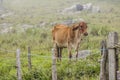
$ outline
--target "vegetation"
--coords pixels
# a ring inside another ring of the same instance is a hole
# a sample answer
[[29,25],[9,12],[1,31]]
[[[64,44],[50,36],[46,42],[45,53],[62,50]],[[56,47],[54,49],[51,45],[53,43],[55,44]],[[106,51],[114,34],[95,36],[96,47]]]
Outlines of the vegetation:
[[[9,16],[4,18],[4,19],[0,18],[0,24],[4,23],[8,23],[12,24],[13,31],[12,29],[12,31],[8,33],[0,34],[0,80],[15,80],[17,79],[16,74],[16,60],[15,53],[17,48],[21,48],[21,58],[22,72],[22,76],[23,80],[51,80],[51,49],[53,45],[52,44],[51,32],[52,26],[48,23],[58,22],[56,23],[70,19],[77,19],[81,18],[85,19],[86,22],[88,22],[88,28],[89,36],[85,37],[80,47],[80,50],[88,49],[91,50],[91,55],[84,59],[81,59],[76,62],[74,60],[70,62],[69,63],[68,59],[63,59],[62,62],[57,62],[57,66],[58,80],[99,80],[100,65],[99,62],[101,56],[100,55],[100,44],[101,40],[106,39],[107,36],[110,31],[115,31],[119,33],[120,36],[119,20],[120,21],[119,15],[120,13],[120,4],[119,6],[120,1],[118,0],[87,0],[70,0],[72,1],[67,0],[61,1],[63,0],[50,0],[52,1],[46,0],[15,0],[9,1],[11,0],[5,0],[3,4],[6,9],[9,9],[9,11],[13,11],[14,15]],[[91,2],[96,5],[99,5],[101,8],[101,13],[93,13],[85,11],[82,12],[78,14],[67,14],[63,15],[58,12],[56,12],[72,5],[76,3],[80,3],[83,4]],[[29,46],[31,47],[32,61],[32,69],[28,71],[27,54],[27,47]],[[22,26],[18,27],[19,24],[27,24],[32,25],[35,27],[25,29],[24,31],[21,30]],[[45,22],[48,24],[47,25],[43,27],[39,26],[40,22]],[[63,53],[63,57],[67,58],[68,57],[66,53],[67,53],[66,49],[64,49]],[[0,30],[2,29],[0,26]]]

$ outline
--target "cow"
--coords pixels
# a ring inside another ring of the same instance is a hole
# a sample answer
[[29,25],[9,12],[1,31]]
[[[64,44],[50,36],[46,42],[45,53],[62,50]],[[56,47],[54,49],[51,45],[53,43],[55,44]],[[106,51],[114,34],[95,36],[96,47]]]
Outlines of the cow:
[[53,29],[52,30],[52,35],[54,48],[57,50],[56,55],[55,53],[56,57],[58,57],[61,61],[61,53],[63,48],[67,48],[68,49],[69,59],[73,58],[72,57],[71,51],[73,47],[74,48],[76,53],[76,60],[78,56],[78,51],[79,45],[83,37],[83,36],[87,36],[88,34],[87,29],[87,25],[83,20],[82,22],[76,23],[71,26],[70,27],[66,25],[60,24],[55,25]]

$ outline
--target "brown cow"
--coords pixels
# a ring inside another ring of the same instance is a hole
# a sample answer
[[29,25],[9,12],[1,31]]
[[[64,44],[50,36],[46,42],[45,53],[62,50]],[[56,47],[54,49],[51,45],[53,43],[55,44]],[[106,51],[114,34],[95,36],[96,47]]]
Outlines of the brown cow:
[[70,60],[72,56],[71,51],[71,49],[74,48],[76,52],[76,59],[78,56],[78,51],[79,45],[81,41],[83,36],[87,36],[88,35],[87,30],[87,24],[85,22],[81,22],[79,23],[72,25],[74,26],[69,27],[65,25],[60,24],[55,26],[54,27],[52,31],[52,35],[53,39],[54,47],[55,48],[57,49],[57,53],[56,56],[60,58],[61,61],[61,53],[63,48],[68,48],[69,59],[70,57]]

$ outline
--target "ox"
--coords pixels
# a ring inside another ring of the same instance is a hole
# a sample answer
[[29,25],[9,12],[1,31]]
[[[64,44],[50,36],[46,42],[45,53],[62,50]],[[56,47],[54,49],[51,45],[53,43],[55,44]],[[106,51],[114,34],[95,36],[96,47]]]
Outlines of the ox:
[[74,48],[76,53],[76,59],[78,56],[78,51],[79,45],[83,37],[83,36],[87,36],[88,35],[87,30],[87,24],[86,23],[82,21],[83,22],[81,22],[74,24],[70,27],[69,27],[65,25],[59,24],[55,25],[53,29],[52,30],[52,35],[53,39],[54,49],[55,47],[57,51],[55,55],[57,56],[55,57],[58,57],[61,61],[61,53],[63,48],[67,48],[68,50],[69,57],[71,60],[72,55],[71,52],[72,48]]

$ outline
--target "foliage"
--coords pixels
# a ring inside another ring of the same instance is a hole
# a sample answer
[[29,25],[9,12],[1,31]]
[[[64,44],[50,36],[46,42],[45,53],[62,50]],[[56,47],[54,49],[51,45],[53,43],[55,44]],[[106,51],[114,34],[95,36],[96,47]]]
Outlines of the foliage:
[[[61,10],[76,3],[80,3],[82,4],[89,3],[91,1],[90,0],[70,0],[72,1],[67,0],[61,1],[63,0],[50,0],[52,1],[46,0],[15,0],[11,1],[9,0],[5,0],[4,2],[4,6],[6,9],[10,9],[10,11],[13,11],[14,15],[9,16],[4,18],[0,18],[0,23],[11,23],[13,28],[14,29],[10,32],[4,34],[0,34],[0,80],[15,80],[17,79],[16,74],[16,66],[15,61],[16,63],[15,53],[17,48],[21,48],[21,58],[22,72],[22,76],[23,80],[50,80],[51,78],[51,48],[53,47],[52,42],[51,31],[52,27],[53,26],[48,23],[53,23],[53,22],[57,23],[62,22],[66,20],[83,18],[87,23],[88,21],[88,30],[89,36],[84,38],[80,46],[80,50],[87,49],[91,50],[92,51],[91,55],[84,59],[81,59],[77,61],[72,60],[74,61],[69,62],[68,59],[63,59],[62,62],[57,62],[57,66],[58,80],[99,80],[100,65],[99,64],[100,55],[100,51],[99,49],[101,40],[106,38],[106,37],[110,31],[115,31],[119,33],[120,34],[119,22],[120,20],[119,16],[120,12],[119,7],[120,9],[120,4],[119,6],[120,1],[118,0],[100,0],[102,1],[95,0],[91,0],[92,3],[93,3],[100,6],[101,8],[101,13],[91,13],[84,11],[80,13],[75,13],[75,15],[71,14],[60,14],[59,10]],[[32,59],[32,69],[28,71],[27,54],[27,47],[29,46],[31,47]],[[25,30],[21,30],[22,26],[18,27],[19,24],[28,24],[33,25],[33,28],[26,28]],[[66,51],[68,50],[64,49],[63,53],[63,57],[67,57],[68,55]],[[44,26],[43,27],[39,26],[40,22],[45,22],[48,24]],[[0,30],[2,30],[1,26]]]

